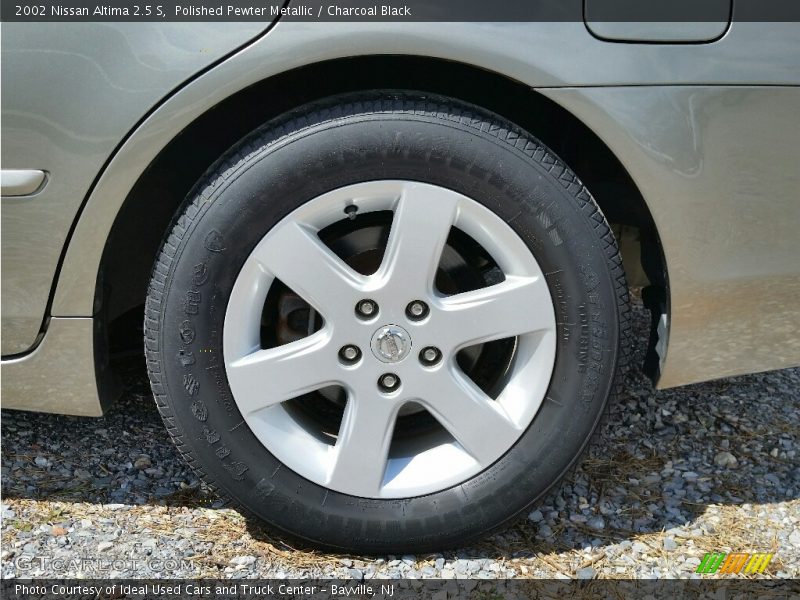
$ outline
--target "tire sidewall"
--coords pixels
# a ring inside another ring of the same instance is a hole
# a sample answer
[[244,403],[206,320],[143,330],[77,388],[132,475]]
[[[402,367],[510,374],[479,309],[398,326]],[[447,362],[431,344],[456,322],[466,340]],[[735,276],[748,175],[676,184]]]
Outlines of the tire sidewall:
[[[260,130],[231,153],[239,159],[218,165],[212,176],[199,186],[176,229],[181,229],[166,277],[158,333],[161,379],[181,439],[208,477],[252,512],[287,533],[334,549],[358,546],[365,551],[440,548],[495,528],[536,500],[572,466],[599,420],[614,378],[619,345],[617,291],[609,266],[609,249],[604,237],[605,221],[579,181],[542,145],[506,124],[514,139],[434,115],[387,112],[330,117],[322,110],[294,132],[289,124]],[[407,179],[446,187],[476,200],[505,220],[531,250],[546,276],[557,322],[557,355],[547,395],[530,426],[508,452],[493,465],[460,485],[429,495],[407,499],[365,499],[335,492],[310,482],[280,463],[251,432],[234,402],[225,371],[221,338],[228,299],[241,266],[264,235],[291,211],[319,195],[350,184],[379,179]]]

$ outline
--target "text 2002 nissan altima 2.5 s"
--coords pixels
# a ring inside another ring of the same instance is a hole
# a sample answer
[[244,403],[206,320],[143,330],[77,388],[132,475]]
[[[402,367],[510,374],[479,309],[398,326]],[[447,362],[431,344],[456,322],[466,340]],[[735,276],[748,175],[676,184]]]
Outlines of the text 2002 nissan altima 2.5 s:
[[3,407],[99,417],[116,398],[111,353],[142,342],[155,400],[176,446],[206,482],[281,533],[322,547],[370,553],[440,550],[480,536],[527,510],[574,465],[620,386],[630,347],[629,286],[641,287],[653,322],[644,368],[660,388],[800,364],[800,25],[736,20],[723,0],[719,22],[614,23],[581,19],[550,22],[305,22],[278,17],[273,23],[3,23],[2,330]]

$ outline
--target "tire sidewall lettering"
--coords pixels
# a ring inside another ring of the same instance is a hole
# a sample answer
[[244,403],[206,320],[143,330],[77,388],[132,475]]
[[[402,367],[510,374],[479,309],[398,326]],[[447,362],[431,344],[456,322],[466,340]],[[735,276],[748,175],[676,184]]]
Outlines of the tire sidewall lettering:
[[[237,172],[211,182],[200,194],[204,201],[176,255],[162,313],[163,356],[175,357],[163,380],[181,428],[213,478],[232,495],[239,495],[252,511],[289,532],[299,520],[314,523],[336,536],[334,523],[349,524],[348,536],[369,536],[370,522],[398,521],[408,537],[421,543],[470,529],[453,518],[473,503],[494,522],[542,493],[564,472],[593,428],[610,389],[619,340],[615,285],[609,274],[608,252],[595,233],[594,222],[577,197],[585,193],[579,184],[566,185],[547,170],[552,167],[508,148],[489,134],[408,114],[400,127],[408,152],[387,162],[388,127],[383,130],[372,121],[354,121],[332,133],[320,124],[312,134],[297,135],[279,149],[268,143],[258,152],[250,152]],[[507,221],[536,256],[550,289],[556,315],[558,347],[550,390],[529,428],[516,445],[494,465],[462,484],[422,498],[399,500],[371,500],[335,493],[307,481],[283,466],[261,445],[245,424],[228,386],[222,350],[222,335],[228,296],[243,262],[267,231],[294,208],[327,191],[365,179],[413,179],[454,189],[478,201]],[[430,160],[430,145],[436,146],[434,157],[450,153],[460,160]],[[432,126],[414,139],[409,131]],[[364,151],[348,153],[341,148],[356,148],[361,142]],[[498,174],[495,170],[502,154],[506,164]],[[425,520],[438,523],[432,532],[426,529]],[[301,160],[305,170],[290,169]],[[548,453],[559,460],[542,460]],[[353,522],[353,509],[362,517]]]

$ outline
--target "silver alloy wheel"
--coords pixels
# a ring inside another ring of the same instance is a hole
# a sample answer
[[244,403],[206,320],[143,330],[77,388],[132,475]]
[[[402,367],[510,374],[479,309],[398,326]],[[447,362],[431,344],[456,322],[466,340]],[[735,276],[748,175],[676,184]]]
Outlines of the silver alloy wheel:
[[[503,220],[477,202],[446,188],[417,182],[389,180],[355,184],[323,194],[290,213],[265,235],[243,265],[228,301],[223,332],[223,348],[226,371],[235,402],[254,435],[282,463],[310,481],[347,495],[374,498],[406,498],[436,492],[471,478],[499,459],[527,428],[544,399],[556,357],[556,328],[552,301],[544,275],[527,246]],[[317,232],[351,214],[355,205],[358,214],[391,210],[394,214],[385,252],[378,271],[368,277],[353,270],[322,242]],[[501,283],[446,297],[438,292],[433,283],[451,226],[462,230],[486,250],[506,276]],[[260,335],[262,311],[270,287],[276,278],[294,291],[325,319],[322,328],[301,340],[262,350]],[[505,338],[516,338],[514,356],[502,390],[494,399],[482,391],[458,366],[455,354],[467,347]],[[323,439],[285,407],[286,401],[328,386],[340,386],[346,391],[346,406],[335,444]],[[425,408],[450,435],[432,446],[390,455],[393,433],[400,409],[410,402]],[[411,320],[405,312],[410,301],[427,302],[429,312],[420,320]],[[416,353],[427,346],[439,349],[443,358],[430,366],[421,363]],[[380,308],[370,319],[359,316],[354,308],[367,297]],[[354,344],[362,353],[353,365],[339,359],[340,348]],[[386,373],[395,374],[401,385],[388,392],[377,386]]]

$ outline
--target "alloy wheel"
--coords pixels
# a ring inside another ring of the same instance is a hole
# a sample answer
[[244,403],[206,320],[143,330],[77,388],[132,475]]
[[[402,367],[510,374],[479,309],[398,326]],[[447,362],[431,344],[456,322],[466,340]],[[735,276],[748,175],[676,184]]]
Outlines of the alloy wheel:
[[[232,290],[224,321],[223,348],[226,373],[236,403],[247,425],[264,447],[289,468],[312,482],[342,493],[367,498],[407,498],[437,492],[473,477],[503,456],[529,426],[545,396],[555,361],[556,329],[553,304],[544,274],[526,245],[502,219],[477,202],[450,189],[418,182],[389,180],[358,183],[315,197],[288,215],[265,235],[245,262]],[[328,228],[379,214],[389,214],[388,234],[371,270],[365,270],[336,252],[323,237]],[[470,239],[492,260],[493,276],[463,291],[441,289],[442,260],[453,230]],[[281,343],[264,344],[263,330],[270,291],[282,284],[306,305],[306,335]],[[484,361],[482,371],[491,371],[491,389],[477,380],[474,357],[502,340],[505,350],[501,360]],[[298,411],[296,403],[314,395],[321,410],[333,410],[335,426],[325,428],[312,410]]]

